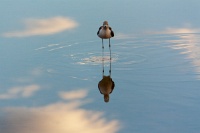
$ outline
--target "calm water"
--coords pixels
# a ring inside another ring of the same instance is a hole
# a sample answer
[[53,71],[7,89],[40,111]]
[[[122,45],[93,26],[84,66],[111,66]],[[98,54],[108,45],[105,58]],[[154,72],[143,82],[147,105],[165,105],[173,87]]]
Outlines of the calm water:
[[[105,132],[114,133],[188,133],[199,133],[200,129],[200,106],[200,89],[199,91],[200,83],[200,29],[198,13],[200,9],[198,8],[199,2],[197,1],[170,0],[166,1],[154,0],[144,0],[143,2],[135,0],[113,1],[93,1],[87,0],[83,2],[77,1],[54,1],[50,2],[45,0],[41,1],[37,0],[33,2],[22,0],[15,2],[10,0],[6,1],[2,0],[0,7],[0,14],[1,18],[0,27],[0,61],[0,133],[101,133]],[[102,55],[101,40],[97,37],[96,32],[104,20],[108,20],[115,33],[115,37],[111,39],[111,62],[108,44],[108,40],[104,40],[105,46],[104,53],[104,66],[102,63]],[[109,103],[105,103],[103,98],[98,89],[98,84],[102,77],[103,65],[104,67],[104,75],[108,75],[111,68],[111,77],[115,84],[115,87],[110,97]]]

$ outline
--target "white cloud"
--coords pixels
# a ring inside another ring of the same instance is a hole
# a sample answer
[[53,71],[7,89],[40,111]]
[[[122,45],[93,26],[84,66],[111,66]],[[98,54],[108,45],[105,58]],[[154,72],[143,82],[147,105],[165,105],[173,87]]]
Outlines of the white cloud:
[[61,32],[65,30],[69,30],[74,28],[77,27],[78,23],[73,20],[65,17],[61,17],[57,16],[59,17],[55,17],[44,19],[27,19],[24,21],[25,27],[23,30],[13,31],[4,33],[3,36],[8,37],[24,37],[38,35],[46,35],[53,34]]
[[74,91],[64,92],[59,92],[59,96],[63,99],[70,100],[83,98],[87,96],[88,91],[86,90],[78,90]]
[[[112,119],[114,120],[109,120],[104,116],[102,112],[94,111],[81,108],[85,101],[78,99],[85,96],[85,94],[74,100],[72,100],[68,103],[59,102],[51,104],[46,106],[40,107],[34,107],[30,108],[26,107],[9,107],[0,109],[0,113],[2,113],[5,115],[0,115],[0,131],[6,133],[30,133],[28,132],[35,133],[116,133],[120,128],[120,124],[118,120]],[[72,94],[75,93],[82,93],[80,92],[86,93],[87,91],[80,90],[72,92],[74,91],[68,92]]]
[[22,97],[23,98],[27,98],[31,96],[37,91],[41,88],[37,85],[33,85],[35,84],[32,85],[19,87],[15,87],[8,89],[8,91],[4,93],[0,94],[0,99],[10,99]]

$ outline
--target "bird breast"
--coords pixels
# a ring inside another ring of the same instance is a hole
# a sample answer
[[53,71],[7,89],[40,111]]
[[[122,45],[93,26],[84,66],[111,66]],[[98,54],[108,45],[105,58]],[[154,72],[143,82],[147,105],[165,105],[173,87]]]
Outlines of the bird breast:
[[101,93],[106,94],[110,94],[110,93],[112,90],[112,82],[109,80],[111,79],[106,78],[102,79],[99,83],[99,88],[101,92]]
[[111,34],[111,30],[110,32],[109,28],[103,29],[105,28],[102,28],[99,33],[98,36],[103,39],[107,39],[112,37]]

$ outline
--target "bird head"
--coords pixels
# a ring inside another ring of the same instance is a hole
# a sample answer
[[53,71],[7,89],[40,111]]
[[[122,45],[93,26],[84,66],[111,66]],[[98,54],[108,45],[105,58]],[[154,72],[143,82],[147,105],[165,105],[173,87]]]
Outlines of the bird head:
[[108,21],[105,21],[104,20],[103,25],[108,25]]
[[108,24],[107,20],[106,22],[105,20],[103,23],[103,26],[105,29],[109,27]]

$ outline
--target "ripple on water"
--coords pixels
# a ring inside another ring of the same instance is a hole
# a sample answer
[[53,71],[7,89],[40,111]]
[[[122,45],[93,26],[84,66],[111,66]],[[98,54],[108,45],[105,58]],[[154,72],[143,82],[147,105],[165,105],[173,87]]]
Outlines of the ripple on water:
[[148,58],[144,55],[137,54],[123,53],[124,54],[119,54],[118,62],[115,63],[114,65],[115,65],[114,69],[117,70],[133,70],[135,65],[138,65],[146,61],[147,59]]
[[[81,42],[59,42],[52,44],[47,44],[35,49],[37,51],[45,50],[45,51],[50,52],[57,51],[53,53],[56,54],[62,52],[64,56],[66,59],[66,57],[71,59],[71,62],[67,62],[70,64],[79,65],[97,65],[102,64],[102,60],[104,60],[104,64],[107,65],[110,63],[110,53],[108,48],[106,44],[105,47],[105,51],[103,56],[102,58],[102,53],[101,42],[100,40],[98,45],[96,41],[83,41]],[[137,45],[138,41],[134,41],[130,39],[129,40],[125,40],[117,42],[115,42],[119,40],[113,40],[113,44],[111,48],[111,62],[112,64],[116,64],[116,68],[113,69],[122,70],[131,70],[133,69],[133,65],[138,64],[139,64],[146,61],[147,57],[144,55],[140,53],[141,54],[136,54],[131,50],[140,48],[144,46],[141,46]],[[60,58],[63,58],[63,56],[60,56]]]
[[[150,36],[147,36],[124,39],[112,39],[111,52],[111,56],[112,70],[125,71],[131,71],[138,74],[143,75],[155,75],[160,76],[164,75],[169,75],[173,76],[177,75],[184,74],[183,72],[190,72],[195,68],[199,68],[199,63],[197,63],[198,55],[198,46],[186,43],[185,43],[185,37],[183,41],[179,38],[172,35],[170,36],[160,36],[162,35],[154,37]],[[53,69],[59,72],[62,70],[66,72],[65,68],[71,68],[71,77],[75,79],[79,79],[80,77],[75,74],[77,68],[81,68],[81,71],[87,71],[90,67],[90,65],[101,65],[104,59],[104,64],[108,66],[110,62],[110,54],[108,44],[107,46],[105,42],[105,47],[104,58],[102,55],[101,40],[93,40],[95,41],[90,41],[58,42],[51,44],[42,45],[34,50],[38,53],[43,55],[39,57],[45,57],[53,60],[51,61],[45,62],[49,69]],[[84,80],[85,78],[80,78]],[[186,41],[189,42],[190,40]],[[196,60],[192,59],[195,58]]]
[[[97,52],[95,53],[79,53],[71,55],[71,58],[74,60],[75,64],[84,65],[84,64],[97,65],[102,64],[103,61],[105,65],[106,64],[110,63],[110,53],[105,52],[103,57],[102,54],[103,53]],[[114,53],[113,53],[111,57],[111,62],[113,63],[118,61],[118,55]]]

